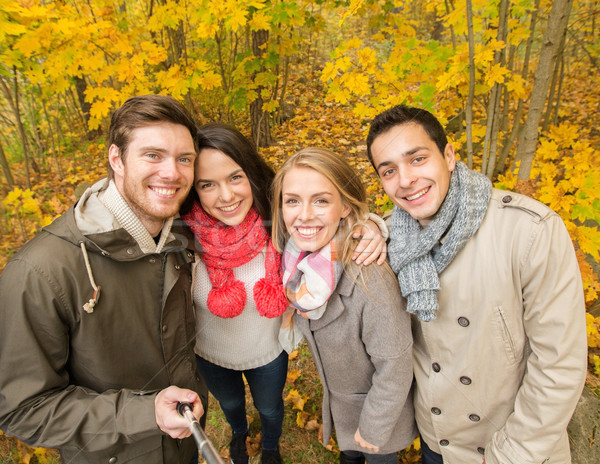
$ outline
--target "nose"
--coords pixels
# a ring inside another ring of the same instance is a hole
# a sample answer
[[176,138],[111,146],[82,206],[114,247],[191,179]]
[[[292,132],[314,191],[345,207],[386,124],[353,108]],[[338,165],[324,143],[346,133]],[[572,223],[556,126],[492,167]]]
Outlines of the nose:
[[159,175],[162,179],[171,180],[176,180],[180,178],[181,174],[179,170],[179,167],[176,160],[166,156],[164,160],[161,164],[160,168]]
[[312,206],[310,202],[306,202],[302,203],[298,218],[303,221],[306,221],[312,218],[314,214],[314,211]]
[[225,202],[226,203],[232,200],[234,200],[233,199],[235,195],[232,189],[229,185],[226,184],[220,187],[219,194],[221,201]]
[[410,167],[406,166],[398,167],[398,182],[400,188],[407,188],[411,187],[416,180],[416,176],[415,176],[413,171]]

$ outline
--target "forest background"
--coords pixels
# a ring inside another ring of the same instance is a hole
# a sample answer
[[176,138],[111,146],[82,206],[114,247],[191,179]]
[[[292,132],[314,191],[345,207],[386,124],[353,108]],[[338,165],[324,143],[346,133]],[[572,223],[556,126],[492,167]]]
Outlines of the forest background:
[[[130,96],[151,93],[170,94],[183,102],[200,122],[221,121],[235,125],[254,140],[265,159],[276,169],[295,150],[309,145],[326,147],[349,160],[366,183],[373,211],[381,213],[392,207],[366,157],[365,139],[371,117],[399,102],[433,110],[445,126],[461,160],[490,177],[498,188],[517,190],[546,203],[564,219],[576,249],[585,289],[589,353],[588,385],[598,393],[600,370],[600,321],[598,265],[600,258],[600,131],[593,119],[600,109],[600,2],[589,0],[195,0],[60,0],[54,1],[0,0],[0,268],[38,230],[64,212],[86,187],[105,176],[108,116]],[[303,346],[294,356],[286,389],[286,426],[281,450],[287,463],[335,462],[335,443],[319,444],[321,389],[307,349]],[[56,452],[29,448],[8,437],[0,435],[0,462],[58,462]],[[227,454],[228,429],[218,407],[212,402],[208,428],[219,447]],[[408,463],[418,459],[418,441],[399,458]],[[248,445],[254,456],[258,451],[257,426]]]

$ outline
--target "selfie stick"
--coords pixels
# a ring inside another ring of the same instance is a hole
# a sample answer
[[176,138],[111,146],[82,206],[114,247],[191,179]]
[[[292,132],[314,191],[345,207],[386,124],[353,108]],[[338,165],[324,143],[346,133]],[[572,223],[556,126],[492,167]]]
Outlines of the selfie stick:
[[209,439],[192,413],[192,405],[188,403],[179,403],[177,407],[177,412],[189,421],[189,426],[198,448],[207,464],[225,464]]

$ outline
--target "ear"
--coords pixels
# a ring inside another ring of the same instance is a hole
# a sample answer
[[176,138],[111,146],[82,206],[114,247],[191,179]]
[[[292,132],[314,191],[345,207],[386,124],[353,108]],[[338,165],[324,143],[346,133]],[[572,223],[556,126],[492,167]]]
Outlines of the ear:
[[123,161],[120,154],[120,150],[114,143],[109,147],[108,156],[108,160],[111,167],[116,175],[122,177],[124,173],[124,168]]
[[456,164],[456,159],[455,152],[453,146],[449,143],[445,146],[444,153],[444,157],[446,161],[448,168],[448,169],[451,173],[455,168]]
[[342,214],[341,218],[344,219],[350,214],[351,210],[350,206],[345,202],[343,204]]

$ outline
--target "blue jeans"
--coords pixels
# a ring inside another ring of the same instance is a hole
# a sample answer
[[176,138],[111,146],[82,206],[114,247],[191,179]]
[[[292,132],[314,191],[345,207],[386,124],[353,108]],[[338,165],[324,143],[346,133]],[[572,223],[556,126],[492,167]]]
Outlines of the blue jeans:
[[262,437],[262,450],[276,450],[281,435],[284,415],[283,391],[287,377],[288,355],[285,350],[276,359],[263,366],[242,371],[225,368],[214,364],[196,355],[196,364],[210,391],[219,402],[233,433],[245,433],[248,429],[245,401],[245,388],[242,374],[246,377],[255,406],[259,413],[261,421]]
[[392,453],[383,455],[373,454],[366,453],[353,450],[345,450],[341,452],[349,458],[357,458],[364,455],[367,464],[397,464],[398,460],[397,453]]
[[422,464],[443,464],[443,460],[442,455],[436,453],[431,450],[421,437],[420,440],[421,444],[422,456]]

